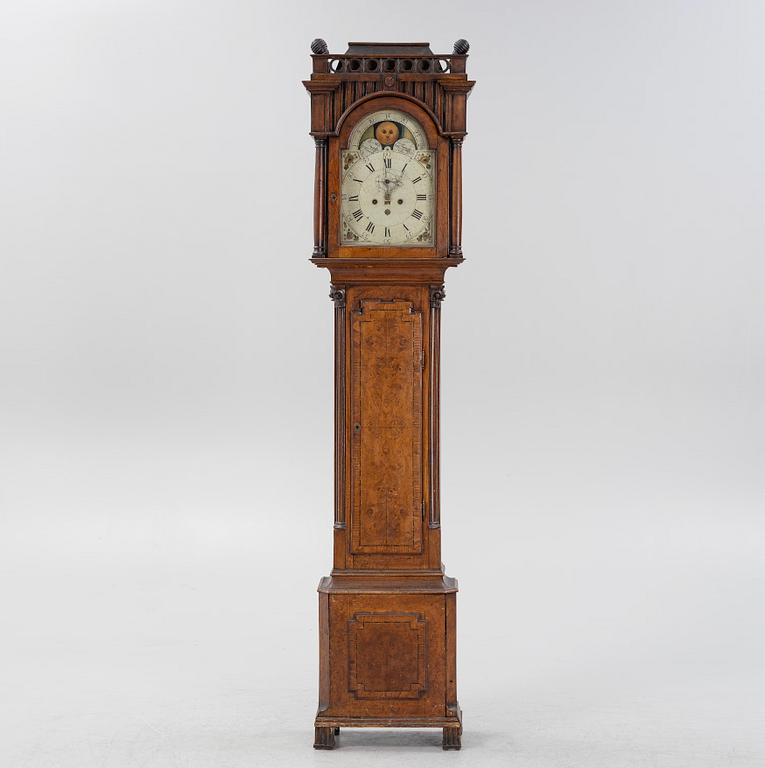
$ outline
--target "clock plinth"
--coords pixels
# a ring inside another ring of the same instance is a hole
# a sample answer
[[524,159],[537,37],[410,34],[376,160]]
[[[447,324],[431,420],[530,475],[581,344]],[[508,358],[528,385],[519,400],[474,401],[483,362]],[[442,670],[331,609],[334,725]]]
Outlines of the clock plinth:
[[465,103],[473,83],[465,76],[466,42],[452,55],[432,54],[428,44],[351,43],[346,55],[331,54],[321,39],[313,42],[313,75],[305,84],[312,97],[312,131],[316,141],[314,264],[330,271],[335,318],[335,484],[333,569],[319,584],[320,686],[314,745],[317,749],[334,749],[339,729],[347,727],[442,727],[444,750],[461,748],[462,718],[456,691],[456,580],[445,575],[441,559],[439,469],[440,316],[446,269],[461,264],[461,146],[465,131]]
[[444,729],[444,745],[457,749],[462,727],[460,710],[456,697],[456,581],[447,577],[335,577],[324,577],[319,584],[320,647],[321,661],[319,705],[315,722],[316,729],[332,729],[344,727],[432,727]]

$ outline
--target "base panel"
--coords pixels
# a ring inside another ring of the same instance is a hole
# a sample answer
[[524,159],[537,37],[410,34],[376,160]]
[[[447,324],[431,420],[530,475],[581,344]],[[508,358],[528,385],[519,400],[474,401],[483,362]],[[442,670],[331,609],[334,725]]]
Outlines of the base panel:
[[320,640],[320,703],[315,722],[316,736],[314,747],[322,749],[334,749],[336,728],[443,728],[443,749],[459,749],[461,745],[462,719],[456,696],[456,580],[443,577],[407,580],[396,577],[373,579],[334,578],[322,580],[319,590]]

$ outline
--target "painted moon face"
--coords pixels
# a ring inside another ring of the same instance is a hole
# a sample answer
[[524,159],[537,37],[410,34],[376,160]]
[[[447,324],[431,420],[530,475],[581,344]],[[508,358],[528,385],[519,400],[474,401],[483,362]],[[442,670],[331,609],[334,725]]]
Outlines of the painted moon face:
[[399,128],[394,122],[388,121],[380,122],[375,129],[375,137],[382,146],[392,146],[399,138]]
[[397,140],[394,146],[394,150],[411,157],[415,153],[416,149],[415,144],[411,140],[404,138]]
[[359,148],[362,155],[365,157],[378,152],[382,149],[380,142],[375,139],[371,138],[362,142]]

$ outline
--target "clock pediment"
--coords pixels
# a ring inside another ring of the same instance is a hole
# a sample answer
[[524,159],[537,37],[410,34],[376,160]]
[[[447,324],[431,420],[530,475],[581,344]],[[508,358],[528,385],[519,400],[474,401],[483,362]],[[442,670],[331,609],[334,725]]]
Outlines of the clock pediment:
[[429,42],[349,42],[346,55],[359,57],[370,56],[387,56],[391,55],[422,56],[433,56]]

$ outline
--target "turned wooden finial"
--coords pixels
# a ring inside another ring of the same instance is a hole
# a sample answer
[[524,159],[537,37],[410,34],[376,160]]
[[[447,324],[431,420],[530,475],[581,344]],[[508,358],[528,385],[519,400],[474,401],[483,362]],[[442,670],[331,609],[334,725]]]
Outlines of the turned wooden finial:
[[457,55],[465,55],[468,53],[470,46],[468,41],[464,39],[458,39],[454,44],[453,53]]
[[312,41],[310,46],[311,50],[314,54],[319,55],[328,54],[329,50],[326,41],[320,38],[317,38]]

